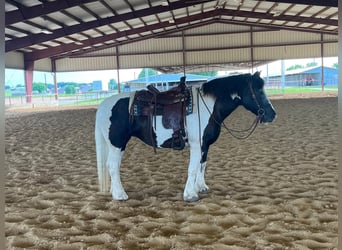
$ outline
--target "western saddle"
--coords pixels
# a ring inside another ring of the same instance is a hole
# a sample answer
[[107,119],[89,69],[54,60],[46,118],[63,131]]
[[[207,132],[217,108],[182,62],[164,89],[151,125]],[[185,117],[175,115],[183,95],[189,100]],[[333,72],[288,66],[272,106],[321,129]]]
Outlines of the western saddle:
[[[152,85],[148,85],[146,90],[141,90],[136,92],[131,106],[130,115],[132,120],[136,116],[146,116],[150,117],[148,120],[148,125],[153,145],[154,151],[156,151],[155,141],[153,139],[153,125],[156,129],[156,116],[162,116],[162,125],[167,129],[173,129],[172,137],[166,141],[160,146],[177,150],[182,150],[185,146],[186,140],[186,135],[184,127],[185,119],[185,115],[192,113],[192,97],[191,88],[187,87],[185,81],[185,77],[181,77],[180,82],[177,86],[167,91],[162,92],[160,91]],[[154,123],[152,126],[152,120],[154,120]]]

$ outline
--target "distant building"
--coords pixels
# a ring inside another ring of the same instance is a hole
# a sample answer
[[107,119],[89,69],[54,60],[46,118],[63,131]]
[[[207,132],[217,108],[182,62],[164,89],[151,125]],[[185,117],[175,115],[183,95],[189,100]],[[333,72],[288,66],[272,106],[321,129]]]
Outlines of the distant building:
[[95,80],[97,81],[93,81],[92,85],[93,89],[93,91],[101,91],[103,90],[102,81],[100,80]]
[[[285,82],[286,86],[322,86],[322,66],[313,66],[315,67],[304,68],[293,70],[289,70],[285,72]],[[338,70],[334,68],[328,67],[323,67],[324,77],[324,85],[333,85],[337,86],[338,80]],[[269,75],[266,79],[266,84],[270,86],[275,85],[280,85],[282,76],[280,75]]]
[[79,86],[79,92],[81,93],[85,93],[89,92],[92,88],[91,84],[83,84]]
[[14,88],[11,90],[12,96],[25,96],[26,94],[26,88],[24,87],[18,87]]
[[[134,80],[125,83],[125,92],[129,90],[130,91],[134,91],[146,88],[146,86],[152,84],[158,89],[161,91],[165,91],[179,84],[180,80],[180,78],[184,75],[182,74],[158,74],[160,75],[155,75]],[[187,85],[198,85],[207,81],[207,80],[212,77],[190,74],[186,74],[186,81]]]

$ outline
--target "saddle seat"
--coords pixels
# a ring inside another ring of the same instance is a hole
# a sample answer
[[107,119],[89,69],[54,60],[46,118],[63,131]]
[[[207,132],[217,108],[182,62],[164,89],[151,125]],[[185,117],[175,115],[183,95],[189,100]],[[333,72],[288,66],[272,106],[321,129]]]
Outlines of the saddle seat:
[[[131,117],[138,116],[148,116],[154,119],[154,127],[156,127],[156,116],[162,116],[162,125],[167,129],[173,129],[172,138],[164,142],[161,146],[167,148],[172,148],[177,150],[181,150],[185,147],[186,141],[186,135],[184,127],[185,117],[192,99],[190,90],[185,83],[185,77],[182,77],[180,81],[179,85],[167,91],[161,92],[152,85],[147,86],[147,90],[136,91],[131,109]],[[149,119],[149,127],[151,138],[153,138],[153,130],[151,122],[152,119]],[[155,151],[155,145],[153,145],[154,149]],[[151,140],[154,144],[154,140]]]

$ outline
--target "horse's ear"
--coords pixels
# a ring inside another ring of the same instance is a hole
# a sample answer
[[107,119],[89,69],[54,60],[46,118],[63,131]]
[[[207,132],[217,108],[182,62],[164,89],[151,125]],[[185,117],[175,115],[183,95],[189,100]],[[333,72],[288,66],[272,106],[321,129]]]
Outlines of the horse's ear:
[[261,78],[260,77],[261,71],[256,71],[253,76]]
[[186,76],[182,76],[180,79],[180,84],[185,84],[186,80]]

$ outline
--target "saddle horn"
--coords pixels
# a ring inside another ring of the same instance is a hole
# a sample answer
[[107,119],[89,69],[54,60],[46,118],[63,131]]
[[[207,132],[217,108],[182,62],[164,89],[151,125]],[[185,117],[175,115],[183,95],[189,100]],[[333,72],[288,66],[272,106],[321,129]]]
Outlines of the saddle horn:
[[182,76],[180,79],[180,81],[179,86],[182,92],[185,91],[186,87],[186,76]]

